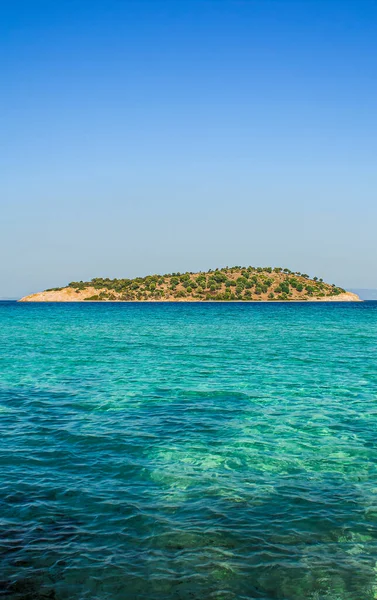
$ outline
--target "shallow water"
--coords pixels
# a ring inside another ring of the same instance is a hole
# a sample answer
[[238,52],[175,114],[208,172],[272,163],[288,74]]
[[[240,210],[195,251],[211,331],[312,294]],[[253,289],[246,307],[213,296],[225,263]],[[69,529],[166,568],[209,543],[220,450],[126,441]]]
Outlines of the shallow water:
[[377,599],[377,302],[358,304],[33,304],[0,303],[0,597],[13,599],[98,600],[205,600],[209,599],[368,600]]

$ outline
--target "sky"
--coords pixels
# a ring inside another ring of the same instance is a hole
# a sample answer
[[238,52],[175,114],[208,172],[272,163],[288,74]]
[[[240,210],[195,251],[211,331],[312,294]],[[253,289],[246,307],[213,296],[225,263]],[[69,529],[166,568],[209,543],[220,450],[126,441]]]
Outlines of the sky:
[[347,288],[377,288],[377,0],[52,0],[0,0],[0,211],[0,297],[14,297],[92,277],[131,277],[148,274],[204,270],[231,265],[280,266],[314,275]]

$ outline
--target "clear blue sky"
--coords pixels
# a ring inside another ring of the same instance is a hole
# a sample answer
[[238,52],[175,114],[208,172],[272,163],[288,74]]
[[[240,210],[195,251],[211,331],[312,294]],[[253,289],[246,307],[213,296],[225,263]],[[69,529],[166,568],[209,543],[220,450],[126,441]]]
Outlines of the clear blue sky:
[[103,276],[120,277],[159,272],[205,269],[234,264],[276,265],[304,271],[346,287],[377,287],[377,1],[367,0],[0,0],[1,135],[0,158],[1,214],[0,237],[0,296],[17,296],[74,280]]

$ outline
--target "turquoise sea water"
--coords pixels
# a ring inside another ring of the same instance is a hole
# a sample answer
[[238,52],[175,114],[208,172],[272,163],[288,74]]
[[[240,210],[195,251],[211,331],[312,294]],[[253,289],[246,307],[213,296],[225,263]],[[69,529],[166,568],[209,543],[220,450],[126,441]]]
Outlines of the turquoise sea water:
[[15,599],[98,600],[206,600],[210,599],[371,600],[377,597],[377,303],[352,304],[0,304],[0,597]]

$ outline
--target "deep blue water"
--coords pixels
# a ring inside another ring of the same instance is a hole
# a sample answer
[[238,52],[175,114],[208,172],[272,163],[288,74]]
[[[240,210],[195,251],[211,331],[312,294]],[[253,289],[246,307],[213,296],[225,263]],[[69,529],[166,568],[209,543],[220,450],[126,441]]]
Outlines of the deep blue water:
[[167,600],[251,599],[276,600],[375,600],[377,589],[377,303],[242,304],[19,304],[2,302],[0,310],[0,597],[28,600],[49,598],[57,600]]

